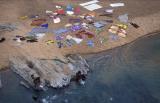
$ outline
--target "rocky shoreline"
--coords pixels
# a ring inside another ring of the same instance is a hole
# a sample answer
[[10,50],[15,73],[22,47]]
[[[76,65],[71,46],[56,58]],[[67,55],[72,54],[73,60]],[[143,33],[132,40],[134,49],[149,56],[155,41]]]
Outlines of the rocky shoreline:
[[[11,32],[1,32],[2,36],[6,37],[6,41],[0,44],[1,46],[0,55],[1,53],[0,64],[0,69],[4,69],[9,65],[12,70],[18,74],[32,86],[37,88],[41,88],[46,86],[50,86],[56,88],[62,87],[68,85],[72,79],[77,80],[84,78],[82,75],[86,75],[89,70],[89,67],[86,61],[81,56],[75,55],[63,56],[69,54],[79,54],[84,55],[93,54],[101,52],[121,46],[125,45],[138,39],[145,36],[151,32],[160,30],[160,25],[159,27],[160,22],[158,17],[160,16],[158,1],[153,2],[148,0],[146,1],[139,1],[137,0],[133,2],[132,0],[124,1],[126,5],[122,8],[116,9],[115,12],[116,15],[113,15],[113,19],[115,24],[120,22],[116,21],[117,16],[125,13],[129,13],[129,22],[133,22],[139,25],[139,28],[135,28],[129,25],[127,31],[128,33],[126,38],[121,38],[116,41],[109,40],[102,44],[99,42],[99,38],[96,38],[94,48],[88,47],[85,42],[80,45],[75,45],[71,47],[67,48],[62,48],[60,49],[56,47],[56,44],[46,45],[46,41],[51,39],[54,35],[47,34],[47,36],[40,40],[36,43],[19,43],[12,40],[17,35],[26,36],[25,34],[30,31],[32,27],[30,27],[31,20],[22,21],[16,19],[19,17],[24,15],[28,15],[38,13],[40,12],[35,8],[39,3],[42,10],[39,11],[43,11],[47,9],[52,9],[52,4],[48,1],[44,0],[38,1],[37,0],[33,2],[27,1],[20,2],[16,0],[12,2],[12,3],[6,1],[0,4],[7,4],[5,7],[1,6],[1,10],[4,10],[0,19],[1,22],[14,22],[17,26],[18,30]],[[51,28],[56,28],[64,26],[68,22],[68,18],[61,23],[56,25],[51,25]],[[110,25],[107,26],[101,34],[101,38],[108,36],[108,28]],[[105,7],[110,4],[113,0],[109,1],[101,1],[101,5]],[[98,19],[106,19],[99,16],[99,11],[95,12]],[[74,4],[78,4],[82,1],[71,2]],[[64,1],[64,5],[70,2],[68,1]],[[146,4],[147,1],[150,5],[142,6]],[[31,4],[29,3],[37,5],[29,5],[29,9],[27,4]],[[7,14],[12,14],[12,17],[11,17]],[[45,8],[50,6],[51,4],[51,8]],[[25,85],[25,82],[20,84]],[[46,58],[44,59],[37,59],[39,58]],[[35,12],[31,11],[32,8]],[[9,6],[11,8],[5,8]],[[16,7],[18,9],[12,9]],[[84,13],[88,13],[85,10]],[[11,4],[13,5],[7,5]]]
[[[48,86],[55,88],[60,88],[69,85],[69,84],[71,81],[72,80],[77,80],[77,79],[74,78],[78,78],[78,80],[78,81],[83,78],[80,77],[80,78],[76,77],[80,75],[84,75],[86,76],[89,71],[90,66],[88,64],[85,59],[81,56],[76,54],[69,54],[71,55],[66,55],[64,60],[58,59],[60,58],[52,59],[40,59],[34,58],[30,56],[25,56],[13,57],[10,59],[10,63],[9,67],[16,73],[22,77],[23,79],[29,83],[29,85],[37,89],[43,89],[43,87]],[[129,44],[145,37],[155,35],[160,32],[154,32],[143,36],[129,43],[124,44],[126,45]],[[84,56],[88,55],[88,56],[92,55],[97,54],[97,53],[88,53],[84,54],[80,54]],[[38,85],[34,85],[36,84],[34,80],[36,80],[38,77],[40,82],[39,81]],[[106,51],[102,51],[98,53],[105,52]],[[124,46],[123,44],[122,46]],[[115,48],[117,48],[116,46]],[[112,49],[114,49],[113,47]],[[109,50],[111,50],[110,48]],[[79,73],[81,74],[78,74]],[[28,86],[27,87],[28,89]]]
[[[86,75],[89,71],[89,66],[84,58],[83,58],[79,55],[68,55],[70,56],[66,56],[65,61],[63,61],[57,58],[58,59],[46,60],[40,60],[30,57],[21,57],[23,56],[17,57],[12,57],[10,60],[10,67],[13,71],[19,75],[25,80],[33,87],[37,89],[42,89],[46,86],[52,87],[55,88],[60,88],[68,85],[73,77],[74,78],[76,77],[74,76]],[[80,77],[79,80],[81,79]]]

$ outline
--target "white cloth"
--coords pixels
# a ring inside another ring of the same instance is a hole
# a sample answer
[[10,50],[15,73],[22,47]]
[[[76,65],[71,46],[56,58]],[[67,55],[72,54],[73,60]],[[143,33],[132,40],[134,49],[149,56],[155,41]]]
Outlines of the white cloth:
[[96,0],[93,0],[88,2],[82,3],[81,2],[80,6],[86,6],[92,4],[94,4],[100,1]]
[[84,40],[79,38],[73,37],[71,35],[67,35],[66,38],[66,39],[71,40],[72,39],[73,40],[78,44],[79,44]]
[[92,4],[90,5],[85,6],[83,7],[90,11],[94,11],[94,10],[102,8],[103,7],[97,4]]
[[113,3],[109,5],[112,7],[120,7],[126,5],[123,3]]
[[59,17],[55,17],[57,18],[53,18],[53,22],[56,23],[60,23],[61,21]]

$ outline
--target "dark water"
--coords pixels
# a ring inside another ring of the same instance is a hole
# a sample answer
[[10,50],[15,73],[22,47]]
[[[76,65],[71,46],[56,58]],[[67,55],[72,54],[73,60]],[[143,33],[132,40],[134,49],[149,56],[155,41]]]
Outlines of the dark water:
[[102,53],[92,56],[87,57],[90,65],[91,65],[92,69],[87,78],[86,84],[83,86],[77,85],[76,83],[72,83],[68,88],[62,89],[54,90],[56,89],[50,89],[46,92],[40,93],[36,93],[23,87],[18,84],[19,78],[14,74],[10,71],[1,72],[1,76],[3,85],[3,89],[0,89],[0,103],[36,103],[32,98],[33,95],[38,95],[40,100],[44,98],[48,101],[47,103],[160,103],[160,34],[156,35],[150,36],[125,46],[121,47]]

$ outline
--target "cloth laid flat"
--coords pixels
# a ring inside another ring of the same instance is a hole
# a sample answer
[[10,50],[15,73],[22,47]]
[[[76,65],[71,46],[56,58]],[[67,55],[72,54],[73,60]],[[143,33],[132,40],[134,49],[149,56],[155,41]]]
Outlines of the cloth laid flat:
[[97,4],[92,4],[90,5],[84,6],[84,8],[85,8],[90,11],[91,11],[102,8],[103,7]]

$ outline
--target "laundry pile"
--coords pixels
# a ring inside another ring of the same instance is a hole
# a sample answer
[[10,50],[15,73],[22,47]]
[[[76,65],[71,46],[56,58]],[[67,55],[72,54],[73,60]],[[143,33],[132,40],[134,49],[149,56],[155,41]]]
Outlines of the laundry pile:
[[[125,14],[120,15],[117,17],[118,23],[115,23],[113,16],[114,12],[118,8],[125,6],[125,3],[119,2],[121,3],[111,3],[110,5],[106,5],[106,7],[102,6],[100,1],[96,0],[92,0],[92,1],[81,3],[77,5],[72,5],[71,3],[67,5],[55,5],[55,6],[54,10],[46,10],[44,13],[43,17],[40,15],[25,16],[19,17],[19,19],[24,20],[31,19],[32,21],[30,24],[33,28],[29,31],[25,37],[16,36],[14,39],[18,42],[24,42],[22,41],[33,42],[38,42],[38,40],[49,34],[53,34],[53,38],[49,39],[51,40],[46,40],[45,42],[47,45],[54,44],[59,48],[68,47],[70,47],[74,45],[78,45],[82,43],[86,43],[86,46],[94,48],[95,44],[95,40],[99,40],[99,43],[103,44],[109,40],[110,40],[114,41],[119,39],[120,38],[126,38],[127,36],[127,30],[130,25],[136,28],[140,28],[139,27],[136,23],[129,22],[129,17],[127,13]],[[57,25],[65,22],[66,24],[62,27],[52,28],[52,25]],[[86,8],[89,12],[85,13],[82,12],[82,8]],[[99,17],[107,17],[107,19],[104,19],[100,20]],[[105,36],[100,34],[105,33],[107,34]],[[97,13],[96,10],[101,10],[101,11]],[[66,19],[68,19],[67,21],[66,23]]]

